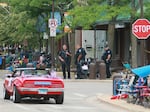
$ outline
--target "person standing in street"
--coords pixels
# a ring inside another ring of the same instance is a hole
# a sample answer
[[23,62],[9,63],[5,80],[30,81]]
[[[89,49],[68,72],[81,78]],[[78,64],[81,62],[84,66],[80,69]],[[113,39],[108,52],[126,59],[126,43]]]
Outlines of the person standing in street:
[[79,45],[77,45],[76,48],[77,50],[75,56],[75,64],[77,68],[77,79],[80,79],[81,77],[81,66],[82,62],[86,61],[85,60],[86,53],[84,49],[85,48],[83,48]]
[[66,70],[67,68],[68,75],[68,79],[70,79],[71,78],[70,73],[70,65],[71,57],[72,55],[70,51],[68,50],[67,45],[64,44],[62,49],[59,53],[59,56],[58,57],[60,61],[62,66],[62,70],[64,79],[66,79]]
[[110,78],[111,76],[110,67],[112,55],[112,51],[110,49],[108,45],[105,46],[105,51],[102,57],[102,58],[104,61],[106,65],[106,72],[107,78]]

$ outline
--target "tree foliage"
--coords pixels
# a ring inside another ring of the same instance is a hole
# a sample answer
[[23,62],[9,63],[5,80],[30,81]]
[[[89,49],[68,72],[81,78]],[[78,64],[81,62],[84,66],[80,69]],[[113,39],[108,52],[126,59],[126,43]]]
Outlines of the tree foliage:
[[11,13],[11,14],[4,17],[0,17],[2,18],[0,22],[1,26],[0,35],[1,39],[0,37],[1,42],[13,43],[17,42],[21,42],[25,39],[31,38],[33,31],[34,33],[34,28],[35,20],[33,18],[27,17],[29,16],[25,10],[24,12],[16,13]]
[[[1,0],[0,2],[2,2],[7,3],[8,7],[6,8],[8,9],[10,13],[8,14],[0,5],[0,12],[1,10],[0,17],[0,37],[1,43],[7,42],[8,43],[12,43],[21,42],[25,40],[33,40],[28,42],[35,43],[34,41],[36,41],[40,38],[37,36],[38,32],[36,30],[36,24],[38,16],[42,13],[50,14],[50,12],[52,8],[52,0]],[[56,6],[69,3],[73,0],[61,0],[61,2],[58,0],[54,0],[55,2],[55,8],[57,11],[58,7]],[[48,16],[46,20],[45,18],[45,22],[47,23],[49,17]],[[33,38],[35,39],[32,39]]]
[[[90,26],[96,22],[101,21],[109,21],[121,14],[121,15],[125,16],[130,13],[131,10],[131,8],[129,4],[130,3],[129,0],[97,0],[92,1],[90,0],[74,0],[74,4],[75,4],[74,8],[71,10],[70,11],[70,15],[73,17],[71,27],[74,28],[77,26],[80,26],[84,28],[84,29],[88,29],[92,27]],[[128,11],[129,13],[127,13]]]
[[[37,34],[39,32],[37,32],[35,27],[38,16],[42,13],[50,14],[50,12],[52,9],[52,0],[0,0],[0,2],[4,2],[8,4],[8,7],[4,7],[0,6],[0,41],[3,42],[7,42],[11,43],[20,42],[26,39],[33,40],[29,42],[35,43],[36,42],[31,42],[38,39]],[[64,19],[64,22],[61,27],[63,30],[63,27],[66,23],[73,29],[77,27],[77,26],[81,26],[85,29],[90,29],[93,24],[97,22],[114,20],[119,16],[127,16],[132,13],[136,13],[135,12],[131,10],[131,0],[60,0],[54,0],[55,2],[55,11],[60,11],[62,15],[65,11],[69,11],[71,18],[68,24],[68,20]],[[144,14],[146,18],[150,17],[149,13],[150,11],[150,6],[148,3],[143,5],[147,8],[144,8],[145,10]],[[45,19],[46,23],[48,19],[50,15],[49,15],[47,19]]]

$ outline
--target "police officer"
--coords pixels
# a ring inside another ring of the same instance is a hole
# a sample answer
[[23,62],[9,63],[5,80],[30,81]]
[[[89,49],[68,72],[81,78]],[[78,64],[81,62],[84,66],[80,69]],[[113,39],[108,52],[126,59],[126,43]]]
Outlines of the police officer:
[[104,61],[106,65],[106,70],[107,78],[110,78],[111,77],[110,68],[111,61],[112,55],[112,51],[110,50],[108,45],[105,46],[105,51],[102,57],[102,58]]
[[85,61],[86,52],[85,52],[84,48],[83,48],[79,45],[77,45],[76,48],[77,50],[75,56],[75,63],[77,67],[77,79],[80,79],[81,77],[81,63]]
[[66,70],[67,68],[68,75],[68,79],[70,79],[71,78],[70,73],[70,68],[71,54],[69,50],[68,50],[66,45],[64,43],[63,48],[59,53],[59,56],[58,57],[61,63],[62,67],[63,75],[64,79],[66,79]]

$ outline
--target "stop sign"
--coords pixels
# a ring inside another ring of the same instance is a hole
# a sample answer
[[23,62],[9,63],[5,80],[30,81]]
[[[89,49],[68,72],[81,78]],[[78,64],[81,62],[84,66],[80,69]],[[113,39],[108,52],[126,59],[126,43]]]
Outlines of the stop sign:
[[147,39],[150,35],[150,22],[146,19],[137,19],[132,25],[132,33],[139,39]]

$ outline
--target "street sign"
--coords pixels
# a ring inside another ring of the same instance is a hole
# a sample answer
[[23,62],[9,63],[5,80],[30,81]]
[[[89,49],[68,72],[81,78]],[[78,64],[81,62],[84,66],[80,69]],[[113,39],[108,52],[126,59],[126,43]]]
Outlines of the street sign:
[[56,37],[56,28],[54,27],[55,28],[50,28],[50,37]]
[[137,19],[132,25],[132,33],[139,39],[147,39],[150,35],[150,22],[146,19]]
[[56,37],[56,32],[57,24],[57,20],[55,19],[49,19],[49,23],[50,33],[50,37]]
[[55,27],[56,29],[57,25],[57,20],[55,19],[49,19],[49,28],[54,28]]

